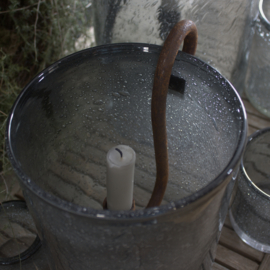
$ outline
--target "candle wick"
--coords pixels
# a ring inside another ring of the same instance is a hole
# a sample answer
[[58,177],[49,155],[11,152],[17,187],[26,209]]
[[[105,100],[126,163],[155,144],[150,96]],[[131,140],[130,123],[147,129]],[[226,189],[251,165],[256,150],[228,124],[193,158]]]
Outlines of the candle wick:
[[117,148],[114,149],[119,152],[121,156],[122,159],[123,154],[121,150]]

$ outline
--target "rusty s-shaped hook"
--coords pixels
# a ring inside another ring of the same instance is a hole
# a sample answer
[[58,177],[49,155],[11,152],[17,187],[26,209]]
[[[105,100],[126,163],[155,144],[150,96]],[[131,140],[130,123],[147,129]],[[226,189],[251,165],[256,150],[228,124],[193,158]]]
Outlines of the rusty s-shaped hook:
[[156,166],[156,179],[155,186],[150,199],[146,208],[150,207],[159,206],[161,203],[165,193],[167,185],[169,173],[167,142],[166,121],[166,101],[170,78],[173,65],[180,46],[184,40],[183,50],[181,51],[194,55],[197,47],[197,29],[193,21],[187,20],[182,20],[175,25],[166,39],[160,55],[155,73],[152,95],[151,113],[154,142]]

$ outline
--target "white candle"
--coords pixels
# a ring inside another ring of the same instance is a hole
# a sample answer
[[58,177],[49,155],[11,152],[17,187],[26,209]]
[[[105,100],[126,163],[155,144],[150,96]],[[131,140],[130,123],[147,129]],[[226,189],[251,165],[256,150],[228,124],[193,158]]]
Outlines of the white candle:
[[134,150],[130,147],[125,145],[119,145],[110,149],[107,154],[107,206],[109,210],[130,210],[132,206],[133,198],[134,172],[135,168],[136,154]]

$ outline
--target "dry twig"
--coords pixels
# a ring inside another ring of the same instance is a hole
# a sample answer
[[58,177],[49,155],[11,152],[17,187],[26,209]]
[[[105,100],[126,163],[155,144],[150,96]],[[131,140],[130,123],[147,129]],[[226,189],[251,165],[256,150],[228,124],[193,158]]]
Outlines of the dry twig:
[[27,9],[34,6],[39,5],[41,3],[46,2],[44,1],[40,2],[39,0],[39,3],[38,3],[24,7],[16,9],[4,11],[0,11],[0,14],[9,13],[10,12],[14,12]]
[[39,15],[40,0],[39,0],[37,8],[36,17],[36,18],[34,26],[34,45],[35,57],[35,61],[37,61],[37,55],[36,40],[36,34],[37,28],[38,16],[39,18],[38,13]]

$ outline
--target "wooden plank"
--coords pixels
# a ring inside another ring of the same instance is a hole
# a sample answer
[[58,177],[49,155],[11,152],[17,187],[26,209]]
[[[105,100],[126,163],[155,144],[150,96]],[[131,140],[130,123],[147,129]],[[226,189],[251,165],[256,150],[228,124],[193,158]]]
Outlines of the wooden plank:
[[264,115],[260,112],[252,105],[244,93],[242,96],[242,99],[247,113],[248,123],[249,123],[248,132],[248,136],[255,132],[257,130],[270,126],[270,118]]
[[258,270],[259,265],[258,263],[251,260],[223,246],[219,245],[218,245],[217,249],[216,262],[217,263],[232,270]]
[[270,254],[265,254],[260,266],[258,270],[269,270],[270,268]]
[[243,242],[235,232],[229,228],[223,227],[219,243],[223,246],[229,249],[250,259],[259,262],[257,263],[261,262],[264,256],[264,253],[254,249]]
[[[248,128],[248,134],[247,135],[249,136],[258,130],[260,128],[255,128],[249,125]],[[270,122],[269,125],[270,127]]]
[[212,270],[229,270],[229,269],[223,266],[216,263],[213,263],[212,268]]
[[244,105],[247,113],[250,114],[257,116],[262,119],[269,120],[269,118],[257,110],[248,100],[249,99],[243,99]]
[[256,131],[256,130],[264,128],[270,126],[270,119],[266,116],[259,112],[249,101],[245,94],[242,97],[243,102],[246,110],[247,111],[247,115],[249,127],[248,135],[250,135]]
[[259,129],[265,128],[270,126],[270,124],[269,120],[263,119],[255,115],[249,114],[248,117],[248,123],[251,127]]

